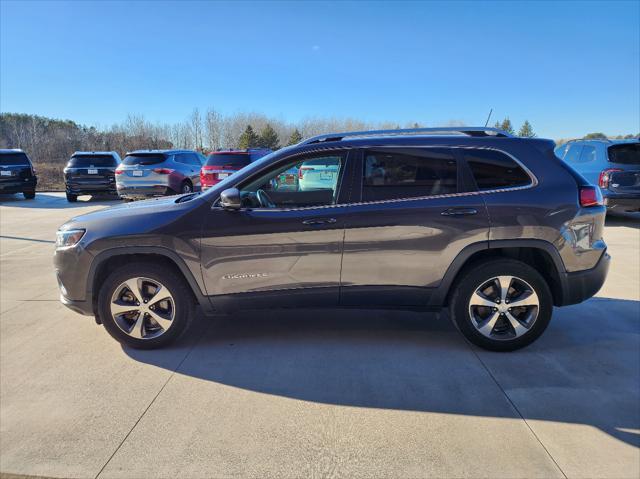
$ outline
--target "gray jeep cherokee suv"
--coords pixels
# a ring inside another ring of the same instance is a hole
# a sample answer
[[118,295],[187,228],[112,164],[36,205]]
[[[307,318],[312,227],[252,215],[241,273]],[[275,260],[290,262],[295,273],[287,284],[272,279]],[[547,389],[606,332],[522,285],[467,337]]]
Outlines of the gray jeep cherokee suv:
[[[526,346],[540,336],[549,323],[553,307],[581,302],[595,294],[604,282],[610,262],[602,236],[605,212],[600,191],[554,155],[551,140],[514,138],[504,132],[488,128],[441,128],[341,133],[318,136],[263,157],[204,192],[121,205],[74,218],[59,229],[54,262],[63,303],[76,312],[95,317],[116,340],[133,347],[152,348],[167,345],[187,329],[197,303],[207,315],[238,309],[276,307],[325,307],[402,308],[436,310],[447,306],[454,323],[471,342],[488,349],[506,351]],[[325,177],[312,189],[281,188],[279,174],[321,163]]]

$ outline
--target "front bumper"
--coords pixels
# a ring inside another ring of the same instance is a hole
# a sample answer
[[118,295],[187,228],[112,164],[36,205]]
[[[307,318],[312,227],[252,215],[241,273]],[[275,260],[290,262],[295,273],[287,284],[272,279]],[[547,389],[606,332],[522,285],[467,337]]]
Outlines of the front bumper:
[[93,316],[93,299],[89,290],[88,279],[93,257],[82,245],[80,245],[72,248],[62,249],[57,249],[54,254],[54,265],[56,278],[60,292],[60,301],[66,306],[72,310],[81,314]]
[[594,268],[582,271],[561,273],[560,278],[562,285],[562,299],[557,306],[562,306],[580,303],[592,297],[600,290],[606,279],[610,265],[611,256],[605,251]]

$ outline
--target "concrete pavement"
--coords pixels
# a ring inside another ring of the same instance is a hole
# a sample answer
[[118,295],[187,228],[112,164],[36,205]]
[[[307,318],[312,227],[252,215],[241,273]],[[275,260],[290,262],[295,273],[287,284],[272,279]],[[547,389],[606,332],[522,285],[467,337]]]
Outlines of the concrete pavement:
[[59,477],[489,477],[639,477],[640,468],[640,221],[626,218],[609,220],[605,234],[613,259],[609,280],[596,298],[580,305],[555,310],[553,321],[541,339],[525,350],[508,354],[491,353],[469,346],[447,321],[419,313],[381,311],[266,311],[197,321],[193,330],[174,347],[163,351],[138,351],[121,348],[102,328],[60,305],[51,260],[55,229],[69,217],[116,203],[87,201],[69,205],[59,194],[40,194],[34,202],[16,197],[0,204],[0,472]]

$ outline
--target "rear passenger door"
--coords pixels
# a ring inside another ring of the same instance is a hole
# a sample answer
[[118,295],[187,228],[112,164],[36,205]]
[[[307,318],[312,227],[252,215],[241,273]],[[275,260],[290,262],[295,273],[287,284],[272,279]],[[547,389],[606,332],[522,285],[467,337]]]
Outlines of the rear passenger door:
[[438,287],[447,269],[460,251],[467,245],[488,240],[489,223],[486,208],[481,195],[474,192],[475,187],[467,169],[462,167],[461,155],[456,148],[401,147],[368,149],[360,151],[354,187],[360,201],[351,205],[346,219],[341,281],[341,305],[427,305],[434,288]]

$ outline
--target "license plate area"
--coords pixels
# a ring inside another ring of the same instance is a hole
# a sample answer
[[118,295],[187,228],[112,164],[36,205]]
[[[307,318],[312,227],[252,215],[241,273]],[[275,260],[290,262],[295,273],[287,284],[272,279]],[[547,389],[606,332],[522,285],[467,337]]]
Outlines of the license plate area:
[[96,175],[98,174],[98,170],[96,169],[89,169],[88,168],[87,173],[91,175]]
[[324,180],[332,180],[333,178],[333,172],[329,171],[322,171],[320,174],[320,178]]
[[228,173],[218,173],[218,179],[222,179],[226,178],[231,175]]
[[2,170],[1,172],[0,170],[0,175],[3,176],[12,176],[12,171],[8,170]]
[[136,177],[140,177],[143,176],[143,171],[141,170],[135,170],[132,172],[132,176]]

